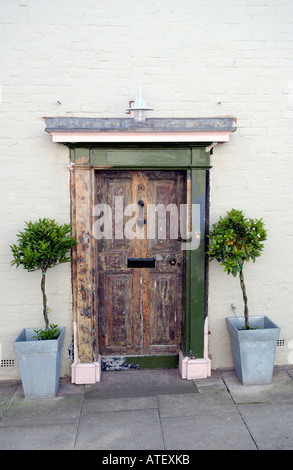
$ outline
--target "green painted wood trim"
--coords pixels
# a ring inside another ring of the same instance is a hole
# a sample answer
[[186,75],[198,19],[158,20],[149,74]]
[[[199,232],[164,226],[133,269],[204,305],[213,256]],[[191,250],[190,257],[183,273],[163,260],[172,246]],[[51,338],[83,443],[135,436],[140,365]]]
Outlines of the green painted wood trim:
[[205,150],[205,148],[200,148],[197,146],[190,146],[191,150],[191,167],[196,168],[210,168],[210,153]]
[[[191,333],[190,329],[191,321],[191,251],[186,249],[185,254],[185,326],[184,330],[185,336],[183,339],[183,351],[185,352],[185,356],[188,356],[190,351],[190,339]],[[188,180],[192,183],[192,174],[191,169],[187,169],[187,182]]]
[[71,162],[75,162],[84,156],[88,158],[90,162],[90,149],[85,147],[76,147],[70,149],[70,154]]
[[186,145],[182,146],[178,145],[172,146],[168,145],[154,146],[123,146],[118,145],[109,147],[100,146],[92,148],[85,146],[81,147],[77,146],[70,149],[71,162],[81,165],[88,166],[104,166],[116,169],[133,169],[137,168],[160,169],[177,169],[198,168],[209,168],[210,164],[209,153],[205,151],[205,148]]
[[157,368],[170,369],[177,368],[178,366],[179,358],[178,354],[171,354],[173,355],[141,356],[102,356],[102,370],[120,370],[143,369],[159,369]]
[[189,352],[196,358],[202,358],[204,349],[204,329],[205,307],[205,271],[206,265],[205,261],[206,237],[205,228],[206,206],[206,170],[192,169],[192,204],[200,204],[200,243],[198,248],[189,252],[190,260],[190,280],[189,284],[190,292],[190,303],[189,342]]
[[171,168],[176,167],[180,167],[184,168],[190,165],[191,161],[190,156],[191,158],[190,152],[186,149],[128,149],[122,150],[118,149],[116,150],[106,150],[102,152],[95,150],[92,151],[93,157],[91,163],[94,165],[110,165],[116,168],[131,167],[163,167],[166,165]]
[[130,363],[135,364],[140,368],[143,369],[170,368],[174,368],[178,367],[178,355],[176,354],[177,355],[159,356],[152,356],[136,357],[134,361],[133,359],[135,358],[126,358],[126,362]]

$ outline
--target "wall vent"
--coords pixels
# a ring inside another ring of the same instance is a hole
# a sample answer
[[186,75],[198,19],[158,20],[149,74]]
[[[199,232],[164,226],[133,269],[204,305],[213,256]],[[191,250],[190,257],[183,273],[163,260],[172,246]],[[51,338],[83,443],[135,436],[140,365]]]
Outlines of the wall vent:
[[1,360],[0,367],[3,368],[7,368],[14,367],[15,365],[15,360],[13,359],[3,359],[5,360]]
[[277,342],[277,347],[285,346],[285,339],[278,339]]

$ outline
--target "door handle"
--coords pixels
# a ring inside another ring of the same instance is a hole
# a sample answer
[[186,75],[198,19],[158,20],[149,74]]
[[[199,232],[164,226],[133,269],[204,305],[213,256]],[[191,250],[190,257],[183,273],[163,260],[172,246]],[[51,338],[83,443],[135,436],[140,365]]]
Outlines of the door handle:
[[137,219],[137,225],[139,228],[143,228],[143,227],[146,222],[145,220],[143,211],[144,203],[142,200],[139,200],[137,204],[138,204],[139,208],[139,213]]
[[177,261],[176,260],[175,258],[171,258],[169,261],[169,263],[171,266],[175,266]]

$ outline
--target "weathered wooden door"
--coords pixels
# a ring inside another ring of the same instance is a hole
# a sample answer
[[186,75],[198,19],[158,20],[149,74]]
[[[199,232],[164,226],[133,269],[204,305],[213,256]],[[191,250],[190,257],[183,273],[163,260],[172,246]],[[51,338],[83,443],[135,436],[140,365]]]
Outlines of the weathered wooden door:
[[180,204],[185,204],[185,171],[109,171],[96,172],[96,195],[94,216],[95,236],[97,240],[96,259],[98,310],[98,338],[100,354],[108,356],[149,355],[165,355],[179,353],[182,336],[184,315],[183,277],[184,253],[181,248],[181,239],[179,218],[180,212]]

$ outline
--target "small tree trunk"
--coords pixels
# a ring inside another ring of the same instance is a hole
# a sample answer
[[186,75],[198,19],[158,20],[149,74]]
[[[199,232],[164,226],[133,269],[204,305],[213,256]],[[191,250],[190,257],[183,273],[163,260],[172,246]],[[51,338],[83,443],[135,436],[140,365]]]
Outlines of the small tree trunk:
[[244,311],[245,325],[245,329],[250,329],[248,321],[248,301],[247,296],[245,282],[244,283],[243,267],[239,273],[240,283],[243,296],[244,304]]
[[43,295],[43,314],[45,322],[45,329],[48,330],[49,328],[49,321],[47,311],[47,299],[45,291],[45,284],[46,270],[42,268],[41,290]]

